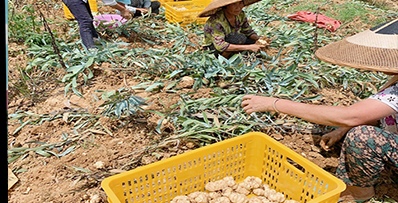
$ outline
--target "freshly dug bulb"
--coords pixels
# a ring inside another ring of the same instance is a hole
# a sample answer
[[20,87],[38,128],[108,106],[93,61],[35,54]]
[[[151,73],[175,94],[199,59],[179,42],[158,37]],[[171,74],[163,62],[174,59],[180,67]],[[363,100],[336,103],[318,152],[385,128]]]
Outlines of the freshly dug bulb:
[[[284,195],[271,188],[268,184],[262,184],[262,181],[259,177],[249,176],[240,183],[237,184],[233,177],[227,176],[220,180],[212,182],[208,182],[205,186],[205,189],[209,192],[194,192],[186,196],[178,196],[173,199],[170,203],[283,203],[299,203],[294,200],[284,200],[286,199]],[[256,196],[249,198],[246,196],[251,194]]]
[[267,197],[273,195],[277,193],[274,189],[264,189],[264,196]]
[[180,195],[182,196],[176,196],[176,197],[172,199],[170,203],[191,203],[190,199],[188,198],[190,197],[184,196]]
[[260,178],[252,176],[248,176],[244,181],[243,183],[246,183],[243,185],[246,189],[250,190],[252,189],[259,188],[261,186],[262,180]]
[[274,203],[270,201],[266,198],[267,197],[262,196],[260,196],[256,197],[262,201],[262,203]]
[[221,197],[221,194],[217,192],[210,192],[208,195],[210,200],[211,199],[218,199],[216,198]]
[[232,176],[228,176],[226,177],[225,177],[221,180],[225,180],[223,181],[229,186],[227,187],[231,187],[235,185],[236,185],[236,183],[233,177]]
[[219,184],[218,186],[217,182],[209,182],[205,185],[205,189],[211,192],[218,191],[219,189]]
[[284,203],[300,203],[298,201],[292,200],[285,200]]
[[211,192],[217,191],[218,187],[216,183],[214,182],[208,182],[207,184],[206,182],[205,189]]
[[208,193],[204,192],[194,192],[188,195],[188,197],[193,201],[191,202],[200,203],[208,203]]
[[231,188],[229,187],[222,189],[222,195],[227,197],[235,191]]
[[213,192],[221,190],[224,188],[228,187],[228,183],[222,179],[223,180],[219,180],[214,182],[209,182],[205,185],[205,189],[211,192]]
[[236,203],[247,203],[249,199],[248,198],[247,196],[242,194],[237,193],[233,193],[229,195],[229,200],[230,198],[231,202]]
[[261,45],[269,45],[270,44],[272,40],[266,37],[262,37],[256,41],[256,44]]
[[252,193],[258,196],[263,196],[265,194],[265,190],[258,188],[254,189],[253,190],[252,192],[254,192]]
[[272,195],[267,196],[268,199],[275,202],[283,202],[285,200],[285,196],[281,193],[277,192],[279,193],[270,194]]
[[268,44],[266,40],[260,39],[258,41],[259,43],[264,45]]
[[262,199],[258,197],[253,197],[249,198],[249,199],[248,203],[263,203]]
[[248,195],[250,194],[250,189],[246,189],[248,188],[246,184],[247,183],[239,183],[237,187],[235,189],[236,192],[241,194]]
[[218,197],[218,198],[211,200],[210,203],[231,203],[230,199],[227,197]]
[[270,190],[270,188],[268,184],[263,184],[262,183],[261,188],[265,190]]

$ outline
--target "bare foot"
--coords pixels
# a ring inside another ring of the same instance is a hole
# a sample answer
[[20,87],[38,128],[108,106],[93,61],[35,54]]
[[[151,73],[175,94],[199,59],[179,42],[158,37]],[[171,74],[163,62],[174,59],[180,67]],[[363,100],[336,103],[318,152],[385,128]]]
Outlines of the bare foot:
[[352,201],[356,200],[361,201],[367,200],[374,196],[375,192],[373,187],[363,187],[351,186],[347,186],[346,190],[341,193],[339,201]]

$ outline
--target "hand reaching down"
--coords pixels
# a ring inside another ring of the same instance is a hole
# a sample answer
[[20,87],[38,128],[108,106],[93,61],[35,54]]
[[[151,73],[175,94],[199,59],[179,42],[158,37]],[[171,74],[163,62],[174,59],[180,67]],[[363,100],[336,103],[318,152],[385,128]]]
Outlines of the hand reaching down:
[[341,127],[339,128],[334,130],[322,136],[320,143],[321,146],[324,150],[329,151],[332,146],[343,138],[343,136],[353,127]]

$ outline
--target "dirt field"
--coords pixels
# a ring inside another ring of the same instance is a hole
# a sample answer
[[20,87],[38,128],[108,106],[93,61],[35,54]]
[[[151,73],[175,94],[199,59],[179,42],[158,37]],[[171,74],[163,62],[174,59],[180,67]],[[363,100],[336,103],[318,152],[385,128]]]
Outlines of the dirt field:
[[[174,107],[181,105],[183,96],[191,100],[203,98],[211,98],[219,90],[210,85],[195,89],[192,77],[179,80],[172,91],[167,86],[174,81],[170,79],[155,91],[145,91],[145,89],[128,89],[133,95],[148,99],[142,107],[144,111],[139,111],[135,115],[118,118],[102,115],[104,100],[100,99],[104,92],[137,86],[145,82],[152,82],[164,79],[163,75],[146,77],[133,69],[141,67],[133,64],[130,69],[123,69],[117,64],[110,62],[95,63],[91,67],[94,76],[84,85],[80,81],[79,90],[83,97],[79,97],[71,91],[65,97],[65,83],[59,82],[65,76],[65,70],[53,68],[46,72],[36,69],[28,73],[22,70],[34,59],[29,54],[29,46],[21,42],[9,40],[8,74],[9,88],[8,115],[21,116],[19,120],[9,118],[8,131],[8,149],[22,148],[27,152],[8,165],[20,180],[8,192],[8,202],[88,202],[92,203],[107,202],[105,193],[99,185],[103,179],[110,176],[196,149],[207,144],[198,139],[167,139],[179,134],[182,127],[154,112],[176,112],[183,107]],[[334,173],[338,163],[339,145],[330,152],[325,152],[319,145],[321,135],[332,128],[305,123],[300,120],[284,115],[278,115],[275,120],[281,121],[279,128],[269,127],[259,129],[329,172]],[[339,83],[335,86],[327,86],[317,90],[311,89],[309,96],[321,95],[318,100],[307,101],[316,104],[339,105],[351,105],[360,99],[357,93]],[[78,37],[69,36],[70,24],[62,19],[63,13],[60,2],[49,1],[46,9],[41,9],[51,23],[50,27],[59,38],[78,40]],[[387,169],[376,187],[376,195],[383,202],[398,200],[398,186],[390,178],[390,173]],[[121,42],[126,42],[120,48],[132,49],[137,48],[172,49],[174,42],[164,42],[154,45],[144,40],[139,35],[121,36],[116,37]],[[342,28],[330,36],[345,36],[349,29],[352,32],[372,27],[373,23],[364,24],[359,18],[351,22],[343,23]],[[201,45],[202,36],[192,31],[188,37],[190,42],[198,47],[188,46],[185,52],[191,52]],[[380,81],[366,83],[364,89],[369,92],[374,92]],[[396,2],[384,0],[378,4],[391,6],[389,10],[397,9]],[[99,4],[100,14],[113,11]],[[17,8],[30,3],[17,1],[12,6]],[[109,33],[101,35],[104,40],[115,40],[115,36],[108,36]],[[275,19],[270,25],[276,26],[282,23]],[[283,51],[282,56],[291,52],[294,48]],[[224,80],[219,80],[216,86],[223,86]],[[275,49],[268,53],[275,55],[279,52]],[[376,18],[376,14],[370,13],[368,18]],[[160,18],[156,20],[162,22],[166,20]],[[285,133],[281,133],[280,128],[284,129]],[[376,10],[369,8],[369,12]],[[309,127],[303,130],[302,126]],[[344,2],[339,0],[336,4]],[[331,11],[337,13],[337,9]],[[81,126],[78,130],[76,126]]]

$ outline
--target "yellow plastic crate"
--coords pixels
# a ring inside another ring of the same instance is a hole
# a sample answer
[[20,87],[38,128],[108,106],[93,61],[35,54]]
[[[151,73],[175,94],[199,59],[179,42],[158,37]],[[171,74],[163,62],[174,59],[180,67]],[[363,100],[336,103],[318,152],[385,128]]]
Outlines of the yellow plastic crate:
[[174,2],[174,0],[158,0],[161,4],[162,7],[163,5],[164,7],[165,3],[170,2]]
[[[205,191],[204,187],[207,182],[219,180],[227,176],[233,176],[237,182],[243,181],[248,176],[254,176],[259,177],[272,188],[284,194],[287,199],[293,199],[297,201],[311,203],[334,203],[338,201],[340,193],[347,187],[343,182],[316,165],[265,134],[257,132],[253,132],[204,147],[126,172],[109,177],[103,180],[101,184],[107,195],[110,203],[123,203],[138,202],[143,203],[168,202],[178,195],[185,195],[197,191]],[[297,169],[294,165],[301,166]]]
[[178,23],[182,26],[185,26],[191,23],[196,21],[196,23],[201,24],[205,24],[205,23],[208,18],[199,18],[198,16],[201,11],[202,11],[210,4],[211,0],[195,0],[191,1],[169,2],[164,3],[165,11],[165,16],[169,23]]
[[[64,14],[67,19],[71,20],[75,19],[74,17],[67,6],[63,3],[62,3],[64,11]],[[96,0],[88,0],[91,12],[97,13],[98,11],[98,9]]]

